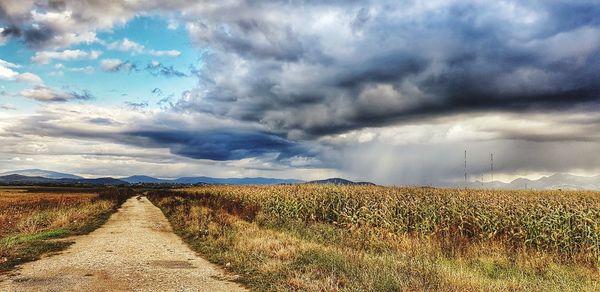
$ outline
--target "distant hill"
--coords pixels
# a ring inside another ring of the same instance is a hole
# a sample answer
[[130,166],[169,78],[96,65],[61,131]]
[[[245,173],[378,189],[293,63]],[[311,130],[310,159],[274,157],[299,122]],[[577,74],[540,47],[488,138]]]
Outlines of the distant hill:
[[262,177],[246,178],[222,178],[200,177],[183,177],[175,180],[173,182],[182,183],[196,183],[219,184],[247,185],[260,184],[287,184],[300,183],[304,181],[295,179],[286,179],[266,178]]
[[[230,178],[217,178],[204,176],[190,177],[183,177],[172,179],[163,179],[142,175],[136,175],[118,179],[109,177],[89,179],[71,174],[39,169],[24,169],[0,173],[0,183],[5,184],[75,184],[108,185],[147,184],[219,184],[242,185],[263,185],[307,183],[316,184],[355,185],[376,185],[370,182],[356,182],[341,178],[331,178],[306,182],[296,179],[283,179],[260,177]],[[548,189],[579,190],[600,190],[600,175],[588,177],[562,173],[558,173],[553,175],[542,177],[536,180],[532,180],[524,178],[518,178],[508,183],[498,181],[488,182],[474,181],[465,185],[472,188],[507,189],[537,189],[541,190]]]
[[470,187],[477,187],[501,189],[537,189],[541,190],[548,189],[579,190],[600,190],[600,176],[594,176],[590,177],[573,175],[571,174],[557,173],[557,174],[542,177],[536,180],[532,180],[524,178],[519,178],[507,183],[497,181],[491,182],[485,182],[477,181],[469,184]]
[[[138,175],[117,179],[109,177],[92,179],[80,178],[75,179],[69,178],[65,178],[55,179],[38,176],[27,176],[16,174],[10,174],[12,175],[0,176],[0,183],[6,183],[11,184],[20,183],[43,184],[82,184],[105,185],[145,184],[219,184],[242,185],[261,185],[290,184],[305,183],[304,181],[295,179],[281,179],[260,177],[242,178],[217,178],[201,176],[199,177],[183,177],[175,179],[163,179],[155,178],[150,176]],[[307,183],[318,184],[353,185],[376,185],[370,182],[355,182],[340,178],[330,178],[328,179],[311,181]]]
[[104,185],[125,185],[129,184],[128,182],[110,177],[103,177],[105,178],[85,179],[64,179],[58,180],[65,183],[85,184]]
[[283,184],[300,183],[304,181],[293,179],[282,179],[258,177],[252,178],[216,178],[203,176],[197,177],[182,177],[174,179],[160,179],[148,176],[137,175],[120,179],[132,183],[158,183],[181,184],[224,184],[241,185],[264,184]]
[[78,179],[66,178],[55,179],[36,176],[34,177],[15,174],[10,174],[12,175],[0,176],[0,183],[11,184],[16,184],[20,183],[27,184],[79,184],[102,185],[127,185],[128,183],[124,181],[108,177],[104,178],[87,179],[83,178]]
[[54,179],[83,179],[83,177],[71,174],[58,172],[39,169],[26,169],[24,170],[19,170],[1,173],[0,172],[0,176],[5,176],[14,174],[19,175],[30,177],[38,177]]
[[119,179],[133,184],[138,183],[167,183],[171,181],[167,180],[164,180],[148,176],[138,175],[134,175],[136,176],[132,176]]
[[287,184],[302,183],[302,180],[292,179],[282,179],[259,177],[233,178],[216,178],[203,176],[195,177],[184,177],[172,179],[161,179],[143,175],[136,175],[118,179],[108,177],[104,178],[88,179],[76,175],[40,169],[26,169],[24,170],[19,170],[2,173],[0,173],[0,183],[37,183],[82,184],[114,185],[127,184],[224,184],[241,185],[264,184]]
[[368,182],[355,182],[348,180],[340,178],[330,178],[328,179],[321,180],[317,180],[306,182],[309,184],[325,184],[344,185],[375,185],[374,183]]
[[10,175],[6,175],[0,176],[0,183],[50,183],[56,181],[55,179],[45,178],[46,177],[32,176],[25,176],[17,174],[8,174]]

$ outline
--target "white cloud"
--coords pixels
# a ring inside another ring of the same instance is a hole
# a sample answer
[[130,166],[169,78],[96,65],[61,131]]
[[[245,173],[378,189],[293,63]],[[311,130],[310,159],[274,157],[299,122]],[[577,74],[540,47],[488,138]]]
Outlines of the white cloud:
[[55,60],[64,60],[91,59],[97,59],[103,52],[95,50],[87,52],[78,49],[76,50],[52,51],[47,51],[37,52],[31,59],[32,62],[40,64],[47,64]]
[[116,50],[126,52],[131,52],[139,54],[146,53],[155,56],[165,56],[176,57],[181,55],[181,52],[177,50],[146,50],[145,46],[130,40],[128,38],[124,38],[123,40],[115,42],[109,43],[106,47],[111,50]]
[[175,30],[179,27],[179,23],[175,20],[174,19],[170,19],[168,22],[168,24],[167,28],[170,30]]
[[0,66],[11,68],[20,68],[21,66],[4,60],[0,59]]
[[94,67],[90,66],[87,66],[83,67],[78,67],[66,68],[67,71],[74,72],[79,72],[87,74],[91,74],[94,73],[95,70]]
[[4,36],[3,31],[4,33],[4,28],[0,28],[0,45],[4,45],[8,39],[8,37]]
[[64,76],[64,72],[59,70],[60,71],[53,71],[47,74],[50,76],[59,77],[60,77]]
[[71,72],[81,72],[87,74],[91,74],[95,71],[94,67],[90,66],[80,67],[68,67],[61,63],[58,63],[54,65],[55,70],[56,68],[60,70],[49,73],[54,75],[52,76],[61,76],[65,73],[61,70],[65,70]]
[[85,91],[81,93],[77,93],[73,91],[67,91],[60,89],[56,89],[52,88],[42,85],[38,85],[31,89],[27,89],[20,92],[21,96],[43,102],[63,102],[76,99],[83,100],[91,99],[93,97],[89,92]]
[[36,88],[24,90],[20,93],[22,96],[40,101],[45,101],[43,102],[52,101],[67,101],[67,93],[62,91],[57,91],[47,87],[36,87]]
[[11,67],[7,67],[0,65],[0,79],[7,80],[14,80],[18,75],[18,73],[10,68]]
[[129,51],[137,53],[142,53],[145,49],[143,45],[140,44],[130,40],[126,38],[120,41],[111,43],[107,45],[107,48],[113,50],[125,51]]
[[82,33],[66,33],[62,35],[54,36],[53,41],[54,46],[52,47],[58,48],[67,47],[82,43],[89,44],[96,42],[98,42],[95,32],[86,32]]
[[37,75],[29,72],[23,73],[19,73],[13,69],[20,68],[22,66],[0,59],[0,79],[5,80],[11,80],[11,81],[15,80],[19,82],[26,82],[35,84],[39,84],[43,83],[42,79]]
[[176,50],[150,50],[149,53],[150,55],[157,56],[164,56],[177,57],[181,55],[181,52]]
[[39,84],[43,83],[42,79],[37,75],[32,73],[26,72],[28,73],[23,73],[18,75],[16,78],[17,81],[22,82],[26,82],[35,84]]
[[0,104],[0,109],[7,110],[16,110],[16,107],[13,105],[9,103],[3,103],[5,104]]
[[[157,13],[172,9],[179,9],[201,4],[188,3],[188,1],[159,1],[155,0],[145,1],[109,1],[95,0],[85,1],[75,0],[51,1],[15,0],[2,0],[3,19],[8,20],[18,26],[21,30],[34,32],[36,37],[23,37],[28,46],[37,49],[55,49],[64,48],[83,43],[99,42],[96,36],[97,31],[106,31],[112,29],[114,25],[123,24],[137,15],[144,14],[151,11]],[[53,2],[61,3],[61,9],[53,9]]]
[[101,69],[105,71],[114,71],[124,62],[119,59],[105,59],[101,61]]
[[128,62],[120,60],[121,59],[104,59],[103,61],[102,59],[100,66],[103,71],[110,72],[115,72],[120,70],[124,70],[128,71],[132,70],[134,65]]
[[85,44],[93,43],[98,41],[95,31],[80,25],[81,20],[73,17],[73,11],[66,9],[61,12],[49,11],[41,13],[36,10],[32,10],[31,15],[31,19],[37,26],[49,28],[53,33],[49,39],[45,40],[43,47],[62,48],[84,43]]

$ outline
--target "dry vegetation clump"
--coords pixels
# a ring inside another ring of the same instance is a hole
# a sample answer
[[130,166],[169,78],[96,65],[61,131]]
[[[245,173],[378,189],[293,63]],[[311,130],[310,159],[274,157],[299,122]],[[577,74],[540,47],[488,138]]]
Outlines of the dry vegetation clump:
[[0,189],[0,271],[8,269],[24,261],[33,260],[43,253],[64,248],[69,242],[51,241],[47,239],[63,237],[70,235],[86,233],[100,226],[121,204],[131,194],[129,190],[106,189],[99,193],[92,193],[86,189],[75,190],[69,189],[64,191],[60,188],[53,188],[43,192],[35,188],[30,190],[26,189]]
[[600,288],[600,194],[592,192],[533,191],[505,191],[357,186],[290,185],[286,186],[208,186],[169,191],[151,191],[149,198],[163,210],[175,228],[191,245],[214,261],[224,265],[241,276],[240,281],[258,290],[362,290],[381,291],[425,289],[450,290],[595,290]]

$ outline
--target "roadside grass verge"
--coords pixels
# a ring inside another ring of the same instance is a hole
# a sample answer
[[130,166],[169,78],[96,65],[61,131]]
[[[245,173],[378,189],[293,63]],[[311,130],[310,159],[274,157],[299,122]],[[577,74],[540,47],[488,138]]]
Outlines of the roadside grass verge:
[[89,233],[102,225],[120,206],[133,192],[127,189],[106,188],[98,194],[90,193],[83,190],[78,193],[70,189],[68,193],[61,193],[61,189],[53,189],[52,192],[0,191],[0,272],[5,272],[24,262],[35,260],[47,253],[60,251],[71,244],[71,242],[54,240],[60,238]]
[[[406,290],[471,291],[600,291],[600,272],[593,258],[598,247],[586,245],[595,239],[594,229],[599,222],[585,220],[597,217],[598,195],[583,193],[570,204],[566,196],[578,196],[571,194],[535,193],[545,203],[541,211],[535,208],[539,202],[531,198],[523,200],[505,192],[486,191],[492,199],[487,201],[485,194],[463,194],[451,200],[443,196],[452,196],[456,190],[435,190],[430,199],[427,194],[410,195],[416,188],[282,186],[211,186],[175,191],[155,191],[148,194],[149,199],[164,212],[176,232],[194,249],[211,261],[238,275],[238,281],[257,291],[293,290],[298,291],[402,291]],[[553,230],[540,225],[549,216],[555,216],[554,227],[565,231],[564,238],[545,238],[531,244],[519,243],[518,238],[536,238],[529,234],[514,233],[515,238],[507,238],[507,233],[499,224],[510,224],[517,229],[523,223],[523,230],[530,228],[542,237]],[[509,201],[509,205],[527,202],[531,205],[521,207],[536,212],[531,214],[521,210],[485,205],[500,202],[499,197]],[[479,227],[461,233],[457,227],[472,222],[483,221],[486,215],[488,221],[481,222]],[[462,221],[456,220],[466,208],[456,204],[471,204],[480,208],[463,213]],[[414,210],[404,210],[396,217],[389,215],[400,213],[395,208],[403,204],[415,205]],[[565,214],[576,214],[569,219],[573,226],[565,226],[561,220]],[[505,233],[500,237],[488,236],[493,228]],[[392,199],[378,196],[402,191]],[[412,198],[410,202],[397,202],[403,198]],[[557,214],[554,207],[563,212]]]

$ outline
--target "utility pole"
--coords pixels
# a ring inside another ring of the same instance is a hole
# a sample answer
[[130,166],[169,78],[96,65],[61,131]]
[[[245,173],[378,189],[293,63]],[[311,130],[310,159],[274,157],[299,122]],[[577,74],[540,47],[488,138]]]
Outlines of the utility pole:
[[491,172],[491,180],[493,184],[494,178],[494,172],[493,157],[493,153],[490,154]]
[[465,150],[464,153],[464,174],[465,186],[467,183],[467,150]]

